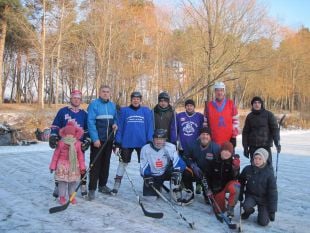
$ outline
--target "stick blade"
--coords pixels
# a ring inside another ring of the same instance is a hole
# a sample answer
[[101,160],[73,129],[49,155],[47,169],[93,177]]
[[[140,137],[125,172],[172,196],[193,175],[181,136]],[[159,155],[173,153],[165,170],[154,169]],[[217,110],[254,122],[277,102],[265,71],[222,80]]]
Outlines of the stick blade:
[[233,223],[229,223],[228,225],[230,229],[237,229],[237,224]]
[[155,218],[159,219],[163,217],[163,213],[161,212],[150,212],[146,210],[141,202],[139,202],[140,205],[143,211],[144,215],[148,217]]
[[70,200],[64,205],[58,206],[50,208],[49,211],[50,214],[56,213],[64,210],[67,209],[68,205],[69,207],[70,201]]

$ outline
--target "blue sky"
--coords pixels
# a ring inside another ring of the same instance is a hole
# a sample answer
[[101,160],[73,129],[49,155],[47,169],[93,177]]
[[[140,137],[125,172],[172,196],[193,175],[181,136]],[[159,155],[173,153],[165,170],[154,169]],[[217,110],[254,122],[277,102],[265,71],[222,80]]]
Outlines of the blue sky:
[[[281,24],[289,27],[295,29],[299,29],[302,25],[305,27],[310,28],[310,0],[256,0],[262,3],[267,6],[267,9],[269,9],[270,16],[274,17]],[[160,4],[178,6],[181,1],[179,0],[154,0],[155,4]]]

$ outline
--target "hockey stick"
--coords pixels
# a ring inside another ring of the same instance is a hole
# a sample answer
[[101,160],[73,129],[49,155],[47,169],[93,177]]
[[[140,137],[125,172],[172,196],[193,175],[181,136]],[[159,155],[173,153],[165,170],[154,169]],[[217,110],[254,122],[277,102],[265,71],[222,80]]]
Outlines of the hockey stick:
[[[212,205],[214,205],[221,217],[231,230],[232,229],[237,229],[237,224],[231,223],[230,219],[226,216],[224,214],[221,210],[218,204],[213,196],[209,197],[208,196],[210,203],[211,201]],[[216,212],[215,214],[217,214]]]
[[[125,173],[127,177],[130,182],[132,189],[134,192],[137,198],[138,202],[138,203],[140,206],[145,216],[153,218],[161,218],[163,217],[163,213],[161,212],[150,212],[145,209],[138,193],[135,188],[132,180],[129,176],[126,169],[127,168],[123,168],[125,169]],[[120,161],[122,160],[121,157],[121,155],[119,153],[115,154],[119,157]]]
[[90,165],[86,172],[85,173],[83,177],[74,191],[70,196],[70,197],[66,204],[59,206],[53,207],[49,209],[49,213],[54,213],[62,211],[68,208],[68,207],[71,202],[75,197],[77,193],[77,192],[82,184],[83,181],[85,181],[87,176],[97,160],[100,157],[101,153],[107,144],[114,132],[113,130],[108,136],[107,140],[104,143],[100,148],[95,157],[93,161]]
[[[281,118],[279,122],[279,138],[280,136],[280,129],[283,124],[284,120],[286,116],[286,114],[284,114]],[[279,157],[279,153],[277,150],[276,168],[276,172],[275,177],[277,182],[278,165]],[[279,143],[280,145],[280,141],[279,139]]]
[[242,220],[241,216],[242,208],[242,203],[243,202],[239,201],[240,206],[239,207],[239,221],[238,232],[242,232]]
[[161,212],[150,212],[145,209],[142,202],[141,203],[140,197],[135,188],[133,183],[126,170],[125,168],[125,173],[127,177],[131,184],[131,186],[137,198],[139,205],[140,205],[143,212],[145,216],[153,218],[161,218],[163,217],[163,213]]
[[165,202],[169,204],[170,206],[182,219],[183,220],[190,226],[190,228],[194,229],[194,222],[192,222],[192,223],[187,220],[175,207],[165,196],[154,187],[154,185],[151,185],[151,188],[156,192],[158,196],[162,198]]

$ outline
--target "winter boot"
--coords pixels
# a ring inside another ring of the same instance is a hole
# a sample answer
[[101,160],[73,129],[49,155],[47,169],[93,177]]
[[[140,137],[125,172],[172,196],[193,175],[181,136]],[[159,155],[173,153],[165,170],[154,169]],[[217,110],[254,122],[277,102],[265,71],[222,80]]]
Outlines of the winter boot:
[[77,203],[76,198],[73,198],[71,202],[73,205]]
[[183,189],[181,193],[182,195],[181,200],[181,204],[185,206],[190,204],[193,203],[194,199],[194,193],[189,189],[184,189],[184,191]]
[[234,217],[234,207],[232,206],[227,206],[227,217],[231,218],[230,219]]
[[241,214],[241,218],[244,219],[244,220],[249,218],[249,216],[255,212],[254,208],[250,208],[250,209],[245,210],[245,212]]
[[55,183],[55,187],[53,193],[53,197],[58,198],[59,194],[58,183]]
[[117,194],[121,184],[122,176],[116,176],[115,178],[115,182],[113,188],[111,192],[111,194],[115,195]]
[[106,186],[99,186],[98,188],[98,192],[100,192],[104,194],[111,194],[112,191],[109,187],[105,185]]
[[89,190],[88,195],[88,200],[91,201],[95,199],[95,190]]
[[197,194],[201,194],[202,190],[202,185],[200,183],[196,183],[196,189],[195,193]]
[[66,198],[64,196],[60,196],[59,201],[60,204],[62,205],[66,204]]
[[81,186],[81,194],[83,198],[87,197],[87,188],[85,184],[84,184],[82,185]]
[[182,205],[182,193],[180,188],[174,188],[171,193],[171,196],[174,201],[179,205]]

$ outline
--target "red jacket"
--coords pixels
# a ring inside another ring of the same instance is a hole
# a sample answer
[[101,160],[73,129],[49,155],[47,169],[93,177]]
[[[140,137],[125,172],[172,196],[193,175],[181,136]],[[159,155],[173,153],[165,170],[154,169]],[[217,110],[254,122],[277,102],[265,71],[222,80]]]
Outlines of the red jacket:
[[231,99],[225,99],[221,102],[213,101],[207,102],[205,106],[204,115],[207,121],[209,127],[211,131],[212,140],[216,142],[217,144],[222,145],[225,141],[229,141],[231,138],[235,138],[238,134],[239,129],[239,118],[237,109],[235,105]]

